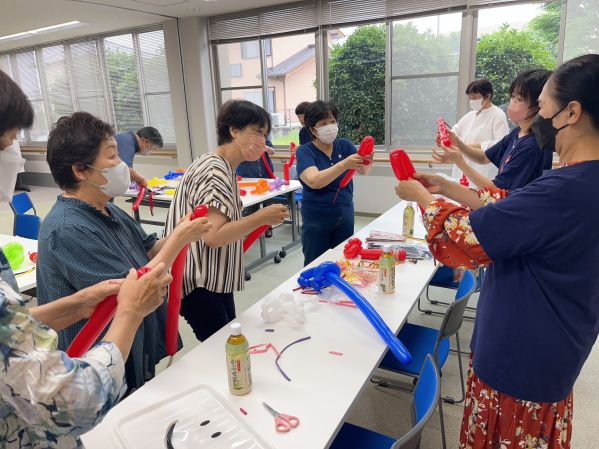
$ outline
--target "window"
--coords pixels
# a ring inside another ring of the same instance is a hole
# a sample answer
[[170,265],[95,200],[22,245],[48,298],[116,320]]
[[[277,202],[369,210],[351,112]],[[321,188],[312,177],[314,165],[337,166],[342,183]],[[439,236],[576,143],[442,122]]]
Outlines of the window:
[[509,86],[518,73],[526,69],[542,67],[549,69],[555,68],[557,61],[561,7],[558,3],[532,3],[483,9],[479,11],[475,78],[486,77],[493,83],[494,93],[494,103],[505,108],[509,100]]
[[329,98],[339,108],[339,136],[358,144],[367,134],[375,138],[376,145],[385,144],[385,78],[386,56],[386,28],[384,24],[376,24],[340,29],[344,37],[339,39],[339,30],[327,31],[327,38],[330,51],[328,64]]
[[32,50],[0,55],[0,69],[5,70],[24,90],[32,104],[35,114],[33,127],[22,135],[24,142],[46,142],[50,126],[62,116],[71,114],[75,111],[86,111],[114,125],[117,132],[136,130],[144,126],[155,126],[161,133],[166,145],[175,143],[175,136],[163,30],[155,30],[121,35],[36,48]]
[[584,54],[591,53],[599,53],[599,2],[586,0],[569,0],[567,4],[567,13],[565,30],[564,49],[563,59],[565,61]]
[[247,42],[241,42],[241,54],[243,59],[254,59],[260,57],[259,45],[259,41],[251,41]]
[[391,146],[430,147],[434,142],[437,117],[443,117],[450,125],[456,122],[458,78],[462,13],[430,16],[393,22],[392,33],[391,77]]
[[231,77],[241,77],[242,75],[242,65],[241,63],[238,63],[234,64],[230,64],[230,69]]

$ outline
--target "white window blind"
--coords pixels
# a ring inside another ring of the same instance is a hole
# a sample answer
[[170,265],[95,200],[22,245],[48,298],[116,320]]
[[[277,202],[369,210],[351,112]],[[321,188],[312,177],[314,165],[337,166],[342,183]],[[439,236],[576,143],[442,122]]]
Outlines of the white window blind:
[[117,132],[136,130],[145,126],[154,126],[160,131],[167,146],[175,143],[174,125],[163,30],[151,27],[123,34],[104,36],[93,36],[0,54],[0,68],[8,73],[22,87],[32,104],[35,116],[33,128],[24,134],[25,142],[44,142],[47,138],[49,126],[62,116],[71,114],[76,111],[86,111],[114,125]]

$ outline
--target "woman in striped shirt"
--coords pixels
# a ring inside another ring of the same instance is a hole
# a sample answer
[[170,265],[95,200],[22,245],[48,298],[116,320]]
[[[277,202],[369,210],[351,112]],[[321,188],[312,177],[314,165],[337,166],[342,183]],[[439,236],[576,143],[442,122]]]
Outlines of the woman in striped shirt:
[[165,235],[171,233],[180,219],[190,213],[199,204],[209,205],[208,219],[214,225],[202,240],[191,244],[185,268],[181,313],[190,325],[199,341],[203,341],[235,318],[235,310],[233,292],[243,290],[245,273],[242,240],[249,232],[262,225],[276,225],[282,223],[289,215],[286,206],[276,204],[270,205],[247,217],[242,217],[242,205],[235,170],[242,161],[257,161],[266,148],[265,139],[271,130],[270,116],[264,109],[248,101],[232,100],[224,104],[217,117],[218,146],[214,152],[203,154],[191,164],[182,179],[173,199],[166,221]]

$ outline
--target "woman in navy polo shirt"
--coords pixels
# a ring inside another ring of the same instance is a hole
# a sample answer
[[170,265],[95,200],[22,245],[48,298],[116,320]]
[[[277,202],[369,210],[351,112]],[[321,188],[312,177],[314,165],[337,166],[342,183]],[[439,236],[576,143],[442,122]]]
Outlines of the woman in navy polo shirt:
[[[438,145],[444,152],[433,150],[433,159],[438,163],[455,163],[477,187],[493,187],[510,190],[523,187],[541,175],[543,171],[551,169],[552,159],[552,152],[540,152],[531,129],[533,121],[539,110],[537,102],[542,89],[550,75],[550,71],[543,69],[531,69],[520,73],[510,85],[510,101],[507,111],[509,119],[518,126],[497,143],[484,151],[471,145],[466,144],[455,134],[450,131],[453,145],[449,148],[443,147],[437,138]],[[491,180],[479,172],[464,161],[464,155],[472,161],[482,165],[491,163],[497,167],[499,171],[496,177]]]
[[[545,173],[525,187],[512,192],[499,189],[487,188],[476,191],[448,182],[436,175],[415,174],[427,187],[414,180],[399,183],[395,190],[400,197],[416,201],[426,209],[425,221],[429,244],[436,257],[446,265],[474,267],[490,264],[481,292],[471,349],[472,357],[459,448],[480,449],[494,447],[517,449],[524,447],[568,449],[572,433],[572,388],[599,332],[599,209],[595,206],[599,191],[599,55],[588,54],[563,63],[550,78],[539,98],[540,111],[533,126],[537,140],[544,151],[555,149],[559,156],[561,166]],[[477,210],[472,211],[434,197],[431,193],[447,195]]]
[[338,130],[337,121],[339,112],[332,102],[316,101],[308,106],[304,114],[305,125],[312,136],[312,142],[299,147],[296,153],[297,161],[297,172],[303,188],[302,215],[303,219],[302,234],[302,241],[304,257],[304,265],[307,265],[329,249],[333,248],[351,236],[354,230],[353,180],[344,188],[339,190],[341,180],[349,169],[357,169],[358,173],[365,175],[370,172],[373,164],[363,165],[364,158],[358,155],[355,146],[347,139],[337,138]]

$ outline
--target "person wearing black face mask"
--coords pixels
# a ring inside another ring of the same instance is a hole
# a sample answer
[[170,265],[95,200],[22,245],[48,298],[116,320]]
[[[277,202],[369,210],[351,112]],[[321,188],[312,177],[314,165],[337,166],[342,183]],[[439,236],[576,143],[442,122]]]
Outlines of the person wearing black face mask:
[[565,105],[549,118],[545,118],[538,114],[533,121],[531,128],[534,134],[537,144],[541,150],[545,150],[555,152],[555,144],[557,133],[569,125],[567,124],[557,129],[553,125],[553,119],[565,109],[567,105]]
[[[510,448],[537,447],[569,449],[572,433],[573,387],[599,333],[599,210],[596,206],[599,186],[599,55],[589,54],[569,61],[558,67],[545,85],[539,97],[539,137],[544,147],[554,146],[560,163],[557,168],[547,171],[524,187],[511,192],[490,188],[475,191],[448,182],[440,176],[416,173],[413,180],[400,182],[396,189],[397,194],[426,208],[425,221],[430,249],[438,260],[448,266],[472,268],[489,264],[481,291],[471,346],[471,364],[459,447],[475,449],[502,447]],[[477,210],[472,211],[436,197],[432,193],[450,196],[463,204],[478,204]]]

